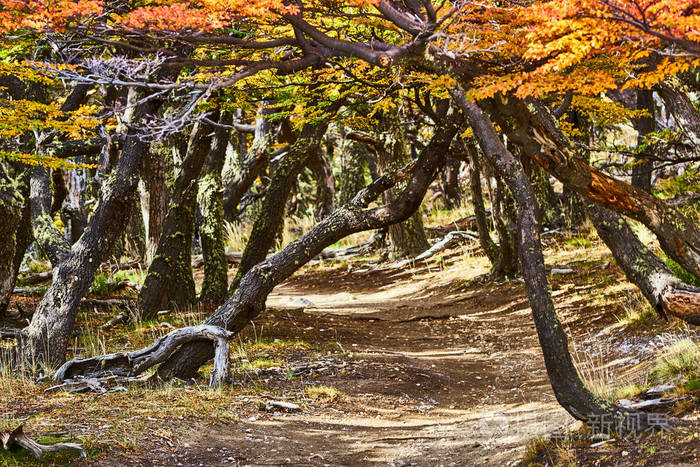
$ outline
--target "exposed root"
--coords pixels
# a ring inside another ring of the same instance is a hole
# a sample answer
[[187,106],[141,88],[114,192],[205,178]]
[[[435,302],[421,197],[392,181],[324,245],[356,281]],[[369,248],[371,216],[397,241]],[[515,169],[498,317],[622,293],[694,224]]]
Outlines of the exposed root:
[[138,376],[152,367],[164,361],[183,344],[194,341],[209,340],[215,342],[215,351],[214,368],[210,380],[210,386],[217,386],[223,383],[228,376],[229,362],[229,343],[233,333],[216,326],[208,325],[201,325],[178,329],[158,339],[148,347],[127,353],[116,353],[86,358],[74,358],[60,367],[54,376],[55,381],[64,383],[70,381],[73,385],[78,385],[78,380],[82,377],[84,383],[87,377],[93,383],[100,385],[108,378],[115,376],[128,377]]

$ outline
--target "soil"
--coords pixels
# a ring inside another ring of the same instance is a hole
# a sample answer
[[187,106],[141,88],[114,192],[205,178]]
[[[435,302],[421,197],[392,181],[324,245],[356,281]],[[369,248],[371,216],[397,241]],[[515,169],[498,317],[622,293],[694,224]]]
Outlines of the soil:
[[[363,263],[308,267],[275,289],[268,301],[269,310],[242,334],[241,341],[262,339],[273,342],[304,341],[310,345],[292,348],[282,355],[270,352],[271,360],[283,359],[284,364],[240,374],[235,384],[261,386],[260,395],[241,398],[241,403],[230,408],[238,419],[233,422],[204,422],[200,417],[182,424],[176,441],[166,443],[145,435],[143,445],[133,453],[106,452],[94,465],[515,465],[521,460],[527,441],[566,429],[575,422],[557,403],[548,382],[522,281],[514,280],[496,284],[487,280],[485,264],[464,263],[462,251],[452,251],[438,264],[399,269]],[[620,327],[616,315],[633,290],[600,249],[593,249],[585,262],[563,251],[555,259],[557,268],[571,268],[573,273],[552,276],[553,295],[560,315],[578,345],[576,355],[609,363],[622,375],[654,341],[655,336],[688,332],[655,319],[650,328],[635,331]],[[698,438],[691,436],[682,449],[668,452],[667,466],[696,462],[700,446]],[[577,455],[582,465],[615,465],[614,446],[607,445],[607,461],[584,449]],[[304,398],[305,387],[331,386],[341,394],[329,401]],[[301,406],[299,411],[263,408],[271,400],[293,400]],[[628,447],[625,461],[640,458]]]

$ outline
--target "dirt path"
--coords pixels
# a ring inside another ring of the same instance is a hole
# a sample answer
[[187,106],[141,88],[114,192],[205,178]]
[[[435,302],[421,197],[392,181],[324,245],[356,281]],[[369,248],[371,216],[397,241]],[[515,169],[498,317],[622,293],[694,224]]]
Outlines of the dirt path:
[[[294,464],[329,465],[506,465],[520,459],[525,441],[567,425],[573,421],[557,404],[547,382],[523,287],[519,282],[481,285],[477,283],[455,288],[449,274],[385,269],[372,272],[307,272],[278,287],[268,300],[268,307],[279,310],[257,321],[255,332],[270,338],[292,338],[338,348],[327,355],[331,362],[341,363],[342,370],[294,381],[298,384],[329,385],[345,393],[341,400],[328,405],[311,404],[302,413],[259,413],[233,426],[214,426],[192,432],[189,452],[180,453],[190,463],[229,462],[256,465]],[[474,269],[473,277],[483,271]]]

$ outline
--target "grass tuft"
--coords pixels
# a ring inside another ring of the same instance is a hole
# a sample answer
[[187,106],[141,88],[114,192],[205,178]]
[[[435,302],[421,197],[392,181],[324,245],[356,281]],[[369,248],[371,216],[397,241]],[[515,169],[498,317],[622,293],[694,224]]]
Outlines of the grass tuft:
[[655,365],[650,374],[650,379],[655,383],[670,383],[675,381],[682,380],[689,382],[697,380],[700,375],[700,345],[688,338],[685,338],[676,342],[670,346],[658,357]]
[[338,400],[342,396],[342,392],[332,387],[321,385],[317,386],[310,386],[306,387],[305,392],[308,397],[313,400],[324,403],[329,403]]

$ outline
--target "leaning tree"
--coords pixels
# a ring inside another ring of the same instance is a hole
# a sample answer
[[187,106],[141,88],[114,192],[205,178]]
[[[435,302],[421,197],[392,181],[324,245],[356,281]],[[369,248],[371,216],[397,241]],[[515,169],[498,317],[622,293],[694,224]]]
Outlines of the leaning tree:
[[[41,76],[56,76],[76,83],[74,94],[91,87],[116,86],[121,90],[127,111],[116,163],[104,177],[101,197],[80,238],[71,246],[59,240],[48,218],[48,173],[42,167],[32,172],[31,192],[34,234],[54,264],[53,281],[26,330],[20,333],[20,358],[34,357],[54,362],[63,360],[80,299],[88,289],[97,268],[118,237],[131,207],[143,162],[150,156],[146,135],[164,138],[188,128],[190,141],[182,146],[183,162],[141,300],[147,314],[168,303],[170,291],[193,297],[188,267],[177,269],[187,261],[190,233],[168,229],[168,220],[181,219],[190,229],[196,182],[210,153],[203,148],[220,122],[207,105],[218,92],[244,93],[297,73],[299,86],[327,85],[318,104],[345,106],[338,79],[376,88],[376,75],[390,76],[400,87],[433,94],[437,98],[419,106],[435,127],[416,160],[408,162],[402,137],[388,106],[376,114],[393,120],[375,127],[380,150],[395,152],[378,179],[277,254],[266,259],[296,176],[317,154],[328,122],[325,115],[305,115],[297,126],[279,130],[289,138],[288,154],[273,168],[262,203],[264,215],[258,215],[229,299],[208,318],[206,323],[238,332],[264,309],[265,299],[273,287],[331,244],[352,233],[391,226],[414,216],[426,191],[452,151],[454,139],[470,128],[478,147],[470,148],[474,177],[481,159],[502,183],[515,220],[498,235],[517,239],[519,261],[552,388],[562,406],[578,419],[610,414],[619,429],[632,431],[649,427],[648,418],[600,401],[586,389],[573,364],[550,296],[539,238],[538,200],[529,175],[534,164],[560,181],[572,199],[585,198],[594,222],[628,276],[660,311],[695,323],[699,293],[671,278],[648,250],[619,248],[623,240],[635,244],[620,215],[640,221],[654,233],[665,253],[692,274],[700,275],[700,228],[670,203],[649,193],[648,173],[658,168],[649,152],[635,154],[633,185],[593,167],[589,149],[574,130],[580,119],[571,116],[587,97],[590,105],[608,105],[604,98],[590,104],[590,98],[625,88],[638,88],[638,108],[650,109],[647,89],[656,85],[667,102],[686,100],[670,78],[692,68],[700,47],[693,34],[698,15],[688,2],[663,2],[663,8],[649,8],[644,19],[621,3],[592,1],[539,2],[529,6],[499,3],[348,0],[344,2],[227,1],[190,3],[169,2],[128,9],[94,0],[48,7],[38,2],[8,2],[3,27],[9,31],[30,28],[81,49],[76,67],[55,66],[56,56],[32,65]],[[159,376],[190,376],[214,354],[210,341],[189,341],[167,356],[158,371]],[[59,374],[65,376],[106,371],[134,373],[129,361],[96,359],[72,363]],[[269,138],[261,127],[252,160],[243,159],[241,175],[268,157]],[[687,106],[673,115],[692,138],[697,113]],[[398,188],[378,207],[369,207],[369,201],[398,184]],[[481,242],[494,262],[503,262],[504,250],[498,254],[485,237]],[[409,250],[417,251],[424,247],[416,221]],[[648,121],[636,121],[641,138],[654,131]],[[641,261],[650,266],[648,276],[633,267]],[[114,59],[97,57],[107,46]],[[667,282],[650,284],[649,273]],[[172,262],[165,257],[171,253],[181,257]],[[687,26],[672,27],[675,19]],[[43,136],[37,148],[47,145]]]

